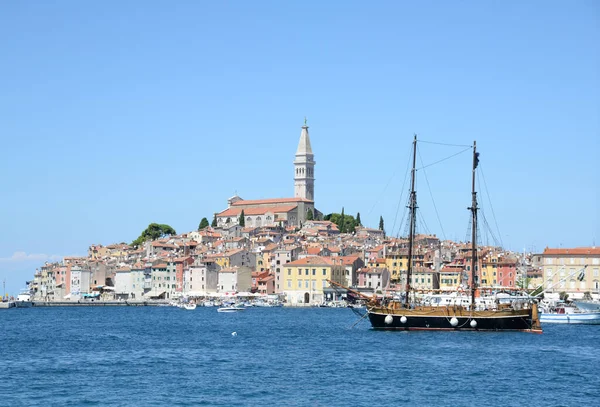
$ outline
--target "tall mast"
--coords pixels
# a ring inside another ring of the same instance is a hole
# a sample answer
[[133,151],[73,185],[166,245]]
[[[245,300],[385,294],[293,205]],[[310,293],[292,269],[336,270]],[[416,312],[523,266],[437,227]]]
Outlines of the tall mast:
[[475,190],[475,182],[476,170],[479,160],[479,153],[476,152],[476,141],[473,142],[473,156],[472,179],[472,203],[470,209],[472,213],[472,242],[471,247],[472,251],[471,260],[471,309],[474,309],[475,305],[475,294],[477,287],[476,277],[477,253],[477,209],[478,211],[477,202],[477,194]]
[[408,307],[410,288],[410,283],[412,271],[412,266],[413,244],[416,222],[415,223],[417,205],[416,202],[415,179],[416,169],[416,155],[417,137],[415,134],[413,144],[413,162],[411,174],[411,192],[409,201],[410,217],[409,243],[408,248],[408,259],[405,301],[405,307]]

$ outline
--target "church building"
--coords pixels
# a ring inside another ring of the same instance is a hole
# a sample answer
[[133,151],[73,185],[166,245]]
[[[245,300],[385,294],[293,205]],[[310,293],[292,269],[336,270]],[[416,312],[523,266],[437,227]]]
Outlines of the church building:
[[217,227],[225,227],[239,223],[240,214],[244,211],[245,227],[275,226],[280,224],[284,226],[299,226],[306,221],[309,211],[317,219],[321,214],[315,210],[314,201],[314,169],[315,163],[306,120],[302,128],[299,142],[294,161],[294,198],[280,198],[256,200],[244,200],[236,195],[228,200],[228,208],[215,215],[217,220]]

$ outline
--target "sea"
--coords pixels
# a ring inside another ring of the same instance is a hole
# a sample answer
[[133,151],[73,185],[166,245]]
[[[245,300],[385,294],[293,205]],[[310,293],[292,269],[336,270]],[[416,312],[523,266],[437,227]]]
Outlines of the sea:
[[388,332],[372,330],[368,321],[346,308],[252,308],[236,313],[218,313],[216,308],[198,308],[192,311],[173,307],[36,307],[0,311],[0,406],[457,406],[600,406],[600,326],[568,325],[545,325],[543,334],[478,332]]

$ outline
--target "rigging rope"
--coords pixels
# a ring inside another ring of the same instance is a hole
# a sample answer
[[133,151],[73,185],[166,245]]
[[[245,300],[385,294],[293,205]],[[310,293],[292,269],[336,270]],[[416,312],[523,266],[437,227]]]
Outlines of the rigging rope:
[[[410,155],[409,153],[409,158],[407,161],[407,166],[403,183],[401,191],[402,191],[399,199],[398,204],[395,215],[394,220],[391,231],[393,233],[390,235],[394,236],[394,232],[397,218],[400,207],[401,206],[402,198],[404,194],[406,183],[408,176],[410,165]],[[400,229],[402,224],[402,223],[399,226],[398,233]],[[403,215],[402,221],[403,223],[404,216],[406,215]]]
[[[427,172],[423,170],[427,167],[422,167],[425,178],[433,205],[439,225],[441,229],[444,240],[446,240],[444,228],[443,228],[437,207],[435,203],[428,178],[426,173]],[[418,150],[420,162],[423,163],[422,156],[421,158],[420,150]]]
[[480,162],[478,166],[480,168],[479,169],[484,182],[485,191],[488,198],[488,202],[489,202],[497,232],[498,232],[500,242],[500,246],[503,247],[503,244],[501,234],[498,225],[489,193],[489,192],[485,178],[485,176]]
[[451,144],[445,143],[435,142],[420,140],[418,140],[418,143],[424,143],[431,144],[448,146],[457,147],[466,147],[471,148],[474,146],[470,145]]
[[469,147],[458,152],[445,158],[432,163],[417,169],[417,170],[421,170],[428,167],[432,166],[447,160],[451,158],[467,151],[471,149],[472,148],[470,145]]

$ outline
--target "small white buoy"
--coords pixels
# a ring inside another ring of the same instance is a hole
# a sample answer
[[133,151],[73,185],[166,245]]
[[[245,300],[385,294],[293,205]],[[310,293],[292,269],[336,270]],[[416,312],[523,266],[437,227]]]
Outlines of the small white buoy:
[[401,323],[404,324],[407,322],[407,318],[406,316],[402,316],[400,319]]
[[470,325],[472,328],[476,328],[477,326],[477,321],[475,320],[471,320]]
[[237,332],[234,331],[234,333],[233,331],[231,335],[233,336],[237,336]]
[[390,323],[391,325],[393,321],[393,317],[391,315],[387,315],[385,318],[384,322],[389,325]]
[[456,327],[458,324],[458,319],[455,317],[454,317],[450,320],[450,324],[454,327]]

